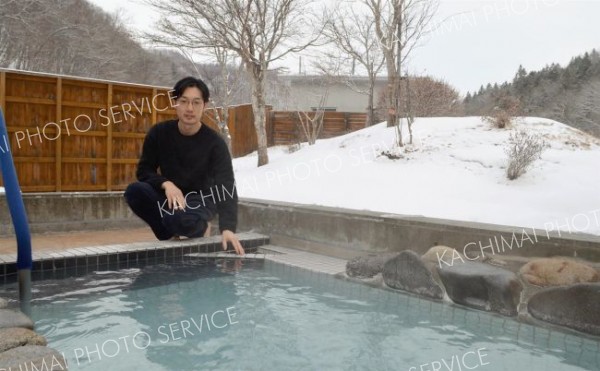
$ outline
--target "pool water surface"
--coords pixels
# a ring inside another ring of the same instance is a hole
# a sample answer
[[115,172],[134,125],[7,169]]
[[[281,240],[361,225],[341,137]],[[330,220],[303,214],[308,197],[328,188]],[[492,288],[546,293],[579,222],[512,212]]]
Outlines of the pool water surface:
[[488,370],[600,370],[600,345],[596,340],[523,324],[510,319],[483,312],[468,311],[458,307],[342,280],[326,275],[263,260],[193,260],[185,262],[152,265],[35,282],[36,298],[32,312],[37,331],[48,338],[49,346],[62,352],[72,370],[348,370],[465,371],[469,369]]

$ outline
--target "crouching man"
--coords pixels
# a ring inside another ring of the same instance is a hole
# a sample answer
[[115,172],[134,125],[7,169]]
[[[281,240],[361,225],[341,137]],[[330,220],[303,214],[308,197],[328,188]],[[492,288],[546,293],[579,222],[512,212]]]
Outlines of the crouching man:
[[209,89],[202,80],[191,77],[186,77],[176,83],[172,94],[175,104],[178,119],[166,121],[156,124],[148,131],[143,144],[142,154],[137,167],[137,182],[130,184],[125,191],[125,198],[133,212],[147,223],[159,240],[167,240],[174,237],[183,236],[191,238],[204,236],[210,222],[218,212],[223,250],[227,249],[227,243],[231,243],[237,254],[244,255],[244,250],[236,235],[238,198],[236,189],[231,157],[225,142],[218,133],[200,121],[209,98]]

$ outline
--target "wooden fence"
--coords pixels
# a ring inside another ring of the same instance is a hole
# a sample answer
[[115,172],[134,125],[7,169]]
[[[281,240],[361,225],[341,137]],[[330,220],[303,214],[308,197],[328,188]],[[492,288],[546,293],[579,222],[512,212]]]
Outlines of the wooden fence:
[[[177,117],[168,97],[169,88],[0,69],[0,103],[7,122],[8,138],[0,138],[0,153],[7,147],[5,141],[10,143],[22,192],[99,191],[122,190],[135,179],[136,168],[146,131],[155,123]],[[243,156],[257,149],[257,141],[253,121],[253,113],[250,104],[230,108],[228,124],[232,141],[232,152],[234,157]],[[267,111],[267,138],[269,145],[290,144],[305,140],[294,118],[295,113],[274,111]],[[364,127],[366,114],[327,112],[324,119],[324,126],[320,139],[347,133]],[[209,109],[203,118],[204,123],[218,131],[213,109]]]
[[[299,125],[298,113],[293,111],[268,111],[267,129],[269,145],[281,145],[297,143],[306,141],[305,135]],[[352,113],[344,112],[326,111],[324,113],[322,130],[318,138],[320,139],[333,137],[346,134],[353,131],[359,130],[365,127],[366,119],[366,113]],[[314,112],[309,112],[309,115],[314,115]]]
[[[8,138],[0,138],[0,151],[5,148],[5,140],[10,143],[21,187],[24,192],[68,191],[89,191],[122,190],[135,179],[135,172],[145,134],[154,123],[173,118],[177,115],[168,98],[170,88],[140,85],[0,69],[0,105],[4,112],[7,124]],[[229,125],[232,141],[233,156],[242,156],[256,149],[257,144],[250,105],[233,108],[230,112]],[[204,122],[218,130],[213,110],[207,110]]]
[[[245,104],[228,108],[228,127],[232,142],[232,155],[234,158],[244,156],[256,150],[258,145],[256,132],[254,124],[254,116],[251,104]],[[202,121],[219,132],[215,113],[215,109],[206,109]],[[222,109],[218,108],[220,117],[222,118]]]

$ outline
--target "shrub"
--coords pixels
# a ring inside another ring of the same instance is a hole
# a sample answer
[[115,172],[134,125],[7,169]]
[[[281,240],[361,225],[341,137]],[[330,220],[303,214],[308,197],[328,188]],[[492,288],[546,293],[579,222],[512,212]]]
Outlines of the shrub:
[[502,129],[511,127],[515,117],[519,114],[520,110],[520,101],[516,98],[508,95],[498,99],[498,104],[494,107],[490,116],[484,117],[484,120],[492,124],[496,128]]
[[540,136],[533,133],[528,133],[522,129],[511,133],[508,141],[508,145],[505,151],[508,156],[507,177],[510,180],[514,180],[521,176],[534,161],[540,158],[543,151],[547,146],[547,144]]
[[301,147],[300,143],[293,143],[295,144],[290,144],[287,146],[287,150],[288,154],[294,153],[295,152],[301,149]]

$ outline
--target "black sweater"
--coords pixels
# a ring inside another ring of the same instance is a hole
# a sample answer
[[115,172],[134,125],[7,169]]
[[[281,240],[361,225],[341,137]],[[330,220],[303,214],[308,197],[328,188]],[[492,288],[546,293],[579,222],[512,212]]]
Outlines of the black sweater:
[[158,191],[162,191],[161,186],[165,181],[171,181],[182,191],[184,196],[191,192],[195,192],[203,197],[206,206],[214,213],[219,213],[219,228],[221,232],[227,229],[235,233],[237,224],[237,207],[238,199],[233,170],[231,157],[225,142],[216,131],[203,124],[198,132],[191,136],[182,135],[178,130],[178,120],[171,120],[155,124],[148,132],[144,141],[141,157],[138,164],[137,173],[138,180],[149,183]]

